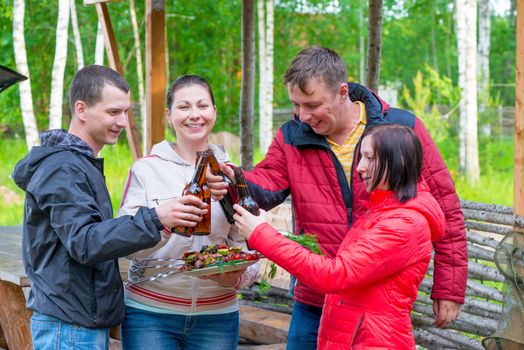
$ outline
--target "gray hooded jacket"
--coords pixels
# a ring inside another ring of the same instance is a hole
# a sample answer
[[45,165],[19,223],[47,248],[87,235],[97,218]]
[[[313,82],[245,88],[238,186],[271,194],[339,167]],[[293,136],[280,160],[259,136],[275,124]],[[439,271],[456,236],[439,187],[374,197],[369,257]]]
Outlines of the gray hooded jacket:
[[70,323],[93,328],[114,326],[120,323],[124,317],[123,286],[119,271],[117,258],[128,255],[136,251],[154,246],[160,239],[159,230],[163,228],[154,209],[142,208],[133,216],[128,215],[113,219],[112,207],[103,172],[103,159],[97,158],[83,140],[63,130],[53,130],[42,134],[42,146],[34,147],[15,167],[13,177],[16,184],[26,192],[23,232],[23,259],[26,271],[31,281],[31,289],[27,302],[28,308]]

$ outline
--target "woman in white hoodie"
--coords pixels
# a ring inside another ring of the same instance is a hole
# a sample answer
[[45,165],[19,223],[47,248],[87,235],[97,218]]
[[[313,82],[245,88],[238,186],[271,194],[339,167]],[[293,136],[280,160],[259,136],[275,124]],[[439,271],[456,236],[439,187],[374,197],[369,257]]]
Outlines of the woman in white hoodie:
[[[238,341],[239,315],[236,295],[239,288],[254,281],[258,272],[258,263],[243,271],[225,273],[210,279],[205,279],[177,274],[126,286],[126,318],[122,325],[123,349],[187,349],[206,349],[223,350],[236,349]],[[177,78],[168,91],[166,115],[167,122],[176,134],[176,144],[165,141],[153,146],[150,155],[134,162],[125,185],[121,206],[117,215],[134,214],[141,206],[154,207],[175,197],[179,202],[178,213],[179,225],[194,227],[199,221],[207,208],[193,196],[181,196],[184,186],[191,178],[194,172],[196,152],[211,148],[219,163],[226,163],[230,160],[222,146],[208,144],[208,137],[215,123],[217,112],[211,87],[205,79],[194,75],[187,75]],[[246,250],[246,244],[233,225],[229,224],[219,202],[211,201],[211,235],[186,237],[172,233],[168,227],[161,232],[162,239],[155,247],[136,253],[130,267],[130,278],[136,278],[136,269],[144,259],[177,259],[187,250],[200,250],[203,245],[224,244],[239,246]]]

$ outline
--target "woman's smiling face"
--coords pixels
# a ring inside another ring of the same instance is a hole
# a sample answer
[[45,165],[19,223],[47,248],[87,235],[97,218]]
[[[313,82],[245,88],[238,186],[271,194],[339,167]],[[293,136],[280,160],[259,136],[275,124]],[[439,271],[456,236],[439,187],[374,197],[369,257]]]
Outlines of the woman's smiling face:
[[171,108],[167,110],[167,118],[170,125],[175,131],[177,140],[200,142],[206,142],[209,135],[216,121],[216,108],[213,104],[211,96],[206,88],[198,84],[194,84],[176,90]]
[[[367,192],[370,192],[375,189],[382,189],[387,190],[389,187],[387,183],[385,183],[384,174],[376,174],[377,164],[377,156],[373,148],[372,141],[372,136],[367,136],[362,139],[360,150],[361,158],[358,164],[357,168],[357,172],[359,173],[362,180],[365,184]],[[375,187],[377,188],[372,188],[373,185],[377,176],[382,176],[382,181]]]

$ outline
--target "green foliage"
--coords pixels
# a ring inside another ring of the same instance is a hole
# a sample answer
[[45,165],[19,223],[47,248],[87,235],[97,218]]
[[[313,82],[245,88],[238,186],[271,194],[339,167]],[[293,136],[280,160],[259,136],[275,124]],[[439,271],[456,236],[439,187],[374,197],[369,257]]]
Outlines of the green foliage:
[[312,252],[319,255],[325,255],[320,248],[317,237],[316,235],[312,234],[304,233],[306,234],[296,235],[287,235],[286,237],[291,240],[297,243],[306,248]]
[[515,75],[516,43],[515,16],[502,17],[496,16],[492,18],[492,23],[490,54],[490,80],[492,84],[490,91],[491,95],[498,91],[503,105],[509,106],[513,106],[515,102]]
[[15,165],[23,156],[26,152],[26,146],[25,141],[19,139],[17,140],[4,140],[0,138],[0,149],[5,151],[0,152],[0,176],[0,202],[2,205],[2,209],[0,212],[0,226],[5,225],[13,226],[22,224],[23,215],[24,193],[14,182],[11,175]]
[[270,290],[272,289],[272,287],[267,280],[268,279],[261,279],[261,280],[258,287],[258,291],[259,295],[262,295],[266,293]]
[[[166,2],[167,51],[169,58],[168,84],[181,74],[189,73],[200,74],[209,79],[215,92],[219,114],[217,129],[238,132],[238,116],[241,68],[241,3],[232,1],[197,0]],[[384,4],[381,80],[383,84],[403,84],[413,91],[412,80],[426,63],[440,77],[456,82],[457,72],[453,8],[448,0],[409,0],[402,2],[387,0]],[[292,59],[300,49],[313,45],[331,47],[341,54],[348,66],[349,80],[356,81],[359,75],[359,35],[367,36],[367,27],[359,28],[359,14],[362,10],[367,17],[367,5],[359,0],[339,0],[340,12],[327,12],[329,0],[307,1],[318,10],[306,12],[300,0],[285,0],[275,3],[274,94],[274,108],[290,107],[287,91],[282,84],[282,77]],[[54,55],[57,8],[56,0],[27,0],[25,16],[26,41],[35,111],[40,130],[47,129],[51,75]],[[502,103],[513,106],[514,95],[515,31],[515,16],[492,17],[491,78],[496,85],[490,89],[493,94],[499,93]],[[108,3],[108,8],[117,42],[120,57],[135,100],[138,96],[136,61],[128,1]],[[76,0],[77,10],[86,65],[93,63],[97,22],[95,6],[83,6],[83,0]],[[0,95],[0,128],[8,127],[11,135],[23,135],[17,86]],[[12,1],[0,2],[0,63],[15,68],[12,40]],[[64,85],[67,89],[77,68],[72,33],[70,32],[68,55]],[[144,1],[135,1],[143,52],[145,48]],[[70,116],[66,90],[64,92],[64,127]],[[445,90],[438,89],[442,99],[437,103],[453,105],[445,101]]]
[[405,108],[409,109],[422,120],[436,143],[440,143],[448,137],[450,125],[447,121],[449,115],[442,115],[439,111],[436,104],[437,100],[447,104],[454,105],[458,104],[459,94],[459,90],[453,86],[450,79],[446,77],[440,77],[438,73],[427,64],[425,67],[425,77],[422,72],[418,71],[416,76],[413,80],[413,93],[409,90],[407,86],[404,86],[402,93],[403,100],[406,104]]
[[127,144],[121,142],[113,146],[105,146],[99,155],[105,159],[104,165],[104,169],[107,187],[108,187],[112,203],[114,213],[115,215],[120,205],[124,186],[129,170],[133,163],[132,156]]
[[[27,152],[25,141],[21,139],[14,139],[4,140],[0,139],[0,149],[10,151],[6,152],[0,152],[0,181],[0,201],[3,209],[0,213],[0,226],[7,225],[21,225],[23,218],[23,207],[25,194],[12,180],[11,174],[17,162],[24,157]],[[106,146],[102,151],[100,156],[105,159],[105,176],[112,202],[113,209],[115,214],[119,207],[124,184],[129,170],[132,164],[132,158],[128,146],[123,143],[112,146]]]
[[[382,84],[405,85],[411,100],[402,101],[408,109],[424,110],[420,115],[444,153],[449,149],[454,150],[444,157],[455,177],[456,170],[456,112],[443,121],[437,118],[436,104],[452,110],[456,104],[458,94],[456,89],[457,65],[453,8],[448,0],[407,0],[402,2],[387,0],[384,5],[381,75]],[[176,76],[187,73],[200,74],[209,79],[214,89],[219,115],[216,130],[238,131],[238,114],[241,68],[241,2],[197,0],[195,1],[166,1],[166,23],[169,66],[168,82],[172,82]],[[296,0],[283,0],[275,3],[274,94],[274,108],[290,107],[286,89],[282,84],[282,77],[292,59],[300,49],[313,45],[329,47],[339,52],[348,65],[349,80],[356,81],[359,75],[359,37],[362,33],[367,47],[367,27],[359,28],[359,11],[367,15],[367,3],[355,0],[340,0],[340,11],[331,13],[300,10],[300,2]],[[54,54],[58,2],[49,0],[26,0],[25,23],[25,34],[35,111],[40,131],[47,128],[51,77]],[[480,112],[479,122],[494,126],[497,115],[492,110],[500,105],[514,105],[515,53],[515,15],[492,16],[492,33],[490,59],[491,78],[490,99],[486,112]],[[7,140],[6,137],[23,137],[23,130],[18,89],[15,85],[0,95],[0,138],[3,154],[0,185],[8,188],[15,193],[21,194],[8,178],[16,159],[23,155],[25,144],[18,140]],[[108,3],[108,7],[126,77],[131,86],[133,99],[137,99],[137,82],[136,61],[128,1]],[[118,145],[104,150],[107,155],[107,178],[114,204],[119,201],[124,180],[132,160],[125,146]],[[86,65],[94,62],[97,17],[95,6],[84,6],[82,0],[76,0],[78,18]],[[15,68],[12,34],[13,1],[0,1],[0,64]],[[482,155],[490,152],[490,145],[500,144],[499,139],[480,143],[481,155],[482,182],[484,178],[512,179],[512,170],[488,170],[504,162],[506,153],[489,158]],[[482,188],[468,189],[467,181],[456,178],[459,195],[469,199],[482,198],[482,193],[491,193],[486,182]],[[77,68],[72,35],[70,31],[68,55],[64,85],[66,91]],[[145,1],[134,1],[140,29],[142,53],[145,49]],[[500,203],[511,203],[512,189],[506,189],[506,181],[497,180],[496,189],[501,198],[485,195]],[[69,119],[68,93],[64,90],[64,127]],[[325,9],[330,0],[314,0],[308,2]],[[21,205],[17,206],[15,217],[21,219]],[[256,150],[255,164],[263,155]],[[416,78],[418,70],[422,72],[422,78]],[[430,89],[429,98],[425,90]]]

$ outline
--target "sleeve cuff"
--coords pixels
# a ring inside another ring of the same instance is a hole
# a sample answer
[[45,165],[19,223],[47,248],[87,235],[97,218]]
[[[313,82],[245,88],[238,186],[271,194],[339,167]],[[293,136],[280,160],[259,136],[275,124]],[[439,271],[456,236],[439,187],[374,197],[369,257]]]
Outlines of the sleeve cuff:
[[149,210],[152,222],[154,223],[158,231],[162,231],[164,228],[157,215],[156,210],[155,208],[150,208]]

